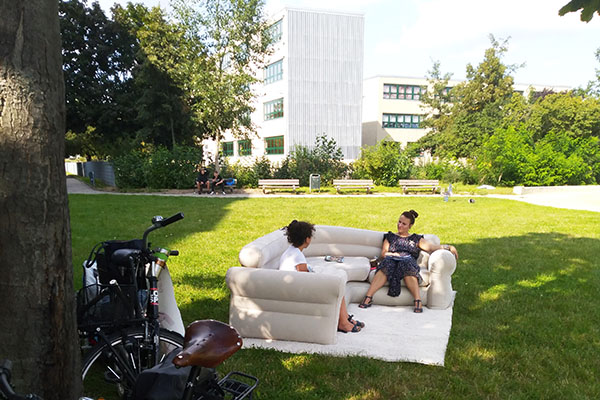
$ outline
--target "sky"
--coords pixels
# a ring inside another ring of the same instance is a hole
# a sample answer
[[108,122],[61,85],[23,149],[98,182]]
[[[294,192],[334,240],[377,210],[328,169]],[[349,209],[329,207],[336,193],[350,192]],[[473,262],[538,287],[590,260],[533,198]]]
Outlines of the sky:
[[[596,71],[600,66],[595,54],[600,47],[600,16],[596,14],[590,23],[580,22],[579,13],[570,13],[562,17],[558,17],[558,10],[570,0],[507,0],[501,1],[477,0],[266,0],[266,14],[288,7],[364,14],[365,26],[364,78],[380,75],[385,76],[426,77],[435,62],[439,62],[442,74],[450,73],[453,79],[465,79],[467,63],[476,66],[483,61],[485,50],[491,46],[490,33],[499,41],[508,39],[508,50],[502,59],[506,65],[523,65],[512,74],[516,83],[554,86],[585,87],[589,81],[596,79]],[[135,0],[148,6],[160,6],[168,9],[169,0]],[[113,3],[127,4],[127,0],[99,0],[100,6],[108,12]]]

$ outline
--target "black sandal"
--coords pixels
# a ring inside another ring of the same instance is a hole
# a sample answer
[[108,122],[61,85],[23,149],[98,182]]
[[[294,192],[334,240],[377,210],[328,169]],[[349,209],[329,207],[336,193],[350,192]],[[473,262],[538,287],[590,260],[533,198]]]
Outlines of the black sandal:
[[348,321],[360,327],[360,328],[364,328],[365,326],[364,322],[358,321],[359,320],[353,321],[353,315],[349,315],[348,317]]
[[[363,309],[371,307],[372,303],[372,296],[365,296],[364,300],[360,303],[358,307]],[[366,303],[367,299],[369,299],[369,303]]]
[[337,331],[343,333],[349,333],[349,332],[353,333],[357,333],[361,331],[361,327],[359,325],[355,324],[353,324],[353,328],[349,331],[341,330],[343,329],[338,328]]
[[414,313],[423,313],[422,302],[419,298],[419,300],[414,300],[414,305],[415,305],[414,309]]

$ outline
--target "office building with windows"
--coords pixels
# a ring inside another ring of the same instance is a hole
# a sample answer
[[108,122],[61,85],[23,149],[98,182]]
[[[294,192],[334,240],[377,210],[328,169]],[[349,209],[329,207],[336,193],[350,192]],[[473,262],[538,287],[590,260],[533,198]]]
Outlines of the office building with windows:
[[[242,140],[226,134],[221,144],[221,150],[231,161],[246,160],[253,162],[256,157],[265,156],[273,162],[279,162],[297,146],[314,148],[317,137],[324,134],[329,138],[333,138],[341,149],[346,159],[354,159],[360,155],[362,124],[363,51],[364,45],[364,15],[289,8],[285,8],[271,17],[270,35],[274,38],[273,50],[263,71],[258,72],[262,82],[253,89],[257,95],[251,119],[257,130],[257,136]],[[216,151],[214,144],[204,141],[205,154]]]
[[[429,89],[427,78],[420,78],[393,76],[376,76],[364,80],[363,86],[362,145],[372,146],[383,140],[389,140],[400,142],[404,148],[407,143],[416,141],[426,134],[426,130],[422,126],[422,122],[429,111],[420,100],[423,93]],[[556,92],[570,90],[570,87],[518,84],[514,84],[514,90],[526,95],[532,90],[541,92],[545,89],[550,89]],[[457,80],[449,80],[446,91],[464,81]]]

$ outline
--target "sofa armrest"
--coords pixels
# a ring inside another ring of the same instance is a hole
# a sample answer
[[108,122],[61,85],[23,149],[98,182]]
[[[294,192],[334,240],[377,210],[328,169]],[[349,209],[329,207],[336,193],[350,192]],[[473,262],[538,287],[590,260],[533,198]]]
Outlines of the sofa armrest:
[[259,269],[240,267],[231,267],[226,274],[226,282],[232,294],[245,297],[294,302],[327,303],[336,302],[344,292],[346,283],[342,276],[337,276],[329,274],[318,274],[305,272],[285,271],[265,269]]
[[430,275],[430,286],[428,292],[427,306],[430,308],[445,309],[451,305],[454,297],[451,281],[451,277],[456,269],[456,259],[450,251],[446,250],[436,250],[429,256],[428,267]]
[[232,267],[227,271],[226,281],[231,293],[229,316],[229,322],[244,337],[300,341],[327,344],[334,344],[340,306],[345,288],[345,274],[336,275],[237,267]]

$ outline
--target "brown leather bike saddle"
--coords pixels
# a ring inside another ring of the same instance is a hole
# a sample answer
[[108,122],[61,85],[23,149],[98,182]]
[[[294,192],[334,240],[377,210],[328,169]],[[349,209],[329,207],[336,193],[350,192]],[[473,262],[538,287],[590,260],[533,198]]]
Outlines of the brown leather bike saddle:
[[187,327],[185,334],[183,350],[173,359],[173,363],[177,366],[181,367],[192,366],[198,366],[210,368],[215,368],[241,348],[243,343],[242,338],[232,326],[216,320],[200,320],[192,323]]

